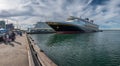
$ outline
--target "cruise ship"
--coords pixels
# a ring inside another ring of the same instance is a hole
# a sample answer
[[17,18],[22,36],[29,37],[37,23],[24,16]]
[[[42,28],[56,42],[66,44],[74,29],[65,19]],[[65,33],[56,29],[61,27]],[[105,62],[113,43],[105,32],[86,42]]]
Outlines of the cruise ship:
[[84,19],[72,16],[71,16],[66,20],[68,21],[59,22],[55,22],[47,21],[46,23],[57,32],[60,33],[77,33],[90,32],[95,32],[99,31],[99,27],[96,23],[95,25],[93,20],[89,20],[89,18],[86,18]]

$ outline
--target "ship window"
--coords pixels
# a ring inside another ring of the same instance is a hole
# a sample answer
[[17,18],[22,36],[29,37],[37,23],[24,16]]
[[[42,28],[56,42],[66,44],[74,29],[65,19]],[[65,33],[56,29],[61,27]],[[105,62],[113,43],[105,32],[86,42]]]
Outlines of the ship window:
[[85,22],[80,21],[79,24],[81,25],[85,25]]

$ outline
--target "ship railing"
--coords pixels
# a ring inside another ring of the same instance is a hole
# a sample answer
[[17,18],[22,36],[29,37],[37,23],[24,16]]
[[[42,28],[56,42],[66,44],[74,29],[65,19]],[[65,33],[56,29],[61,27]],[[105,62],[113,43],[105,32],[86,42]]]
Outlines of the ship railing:
[[78,19],[84,22],[86,22],[92,24],[96,26],[100,26],[96,24],[95,24],[92,22],[87,21],[87,20],[79,18],[81,19]]

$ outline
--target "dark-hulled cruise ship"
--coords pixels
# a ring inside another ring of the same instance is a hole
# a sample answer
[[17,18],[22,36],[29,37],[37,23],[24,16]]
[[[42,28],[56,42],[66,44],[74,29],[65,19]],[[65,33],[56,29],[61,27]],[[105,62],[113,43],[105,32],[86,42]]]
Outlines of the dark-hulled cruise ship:
[[95,22],[92,20],[90,20],[87,18],[84,19],[72,16],[71,16],[66,20],[68,21],[60,22],[46,22],[49,26],[53,28],[56,32],[61,33],[77,33],[90,32],[95,32],[99,31],[99,26],[93,23]]

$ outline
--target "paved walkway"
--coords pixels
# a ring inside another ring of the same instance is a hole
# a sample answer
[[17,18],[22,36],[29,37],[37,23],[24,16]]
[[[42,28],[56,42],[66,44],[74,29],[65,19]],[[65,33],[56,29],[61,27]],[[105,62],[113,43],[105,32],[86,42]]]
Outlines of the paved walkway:
[[28,57],[27,44],[26,37],[24,34],[21,38],[21,36],[17,36],[15,42],[11,42],[6,44],[4,43],[0,43],[0,66],[29,66]]

